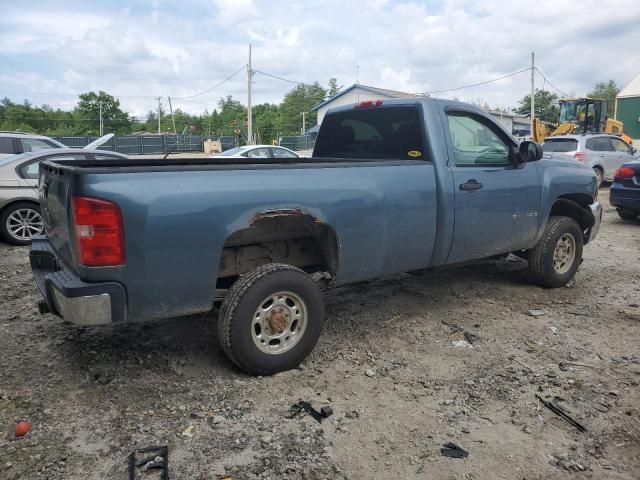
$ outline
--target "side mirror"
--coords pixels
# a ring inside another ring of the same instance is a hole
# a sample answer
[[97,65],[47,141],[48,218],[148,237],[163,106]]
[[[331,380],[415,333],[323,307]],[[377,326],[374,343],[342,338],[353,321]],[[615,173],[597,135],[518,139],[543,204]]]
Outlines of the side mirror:
[[541,145],[535,142],[531,141],[522,141],[519,147],[519,152],[521,157],[523,161],[528,162],[536,161],[541,159],[543,154],[543,149]]
[[637,149],[635,147],[631,147],[631,154],[634,155],[637,153]]

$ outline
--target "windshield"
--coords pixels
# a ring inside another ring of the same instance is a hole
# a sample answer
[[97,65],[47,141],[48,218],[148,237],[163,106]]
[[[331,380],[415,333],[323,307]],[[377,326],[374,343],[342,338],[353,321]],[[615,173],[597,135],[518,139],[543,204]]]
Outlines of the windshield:
[[560,106],[560,117],[559,119],[561,123],[568,122],[576,122],[581,113],[584,116],[585,104],[579,105],[577,101],[563,101]]
[[246,147],[237,147],[230,149],[223,152],[218,155],[220,156],[233,156],[241,154],[242,152],[246,150]]
[[418,109],[413,107],[367,108],[348,110],[327,115],[323,120],[313,154],[315,157],[336,158],[381,159],[415,160],[424,158],[424,151],[422,137],[422,126]]
[[577,150],[578,146],[578,141],[573,139],[550,139],[545,141],[543,145],[543,152],[573,152]]
[[12,155],[8,157],[4,158],[0,160],[0,166],[8,164],[21,159],[27,158],[33,155],[33,152],[24,152],[26,153]]

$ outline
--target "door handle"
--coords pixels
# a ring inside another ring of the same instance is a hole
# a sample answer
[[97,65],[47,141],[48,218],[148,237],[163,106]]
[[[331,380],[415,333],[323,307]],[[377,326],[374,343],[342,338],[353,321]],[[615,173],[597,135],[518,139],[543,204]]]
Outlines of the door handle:
[[483,188],[483,184],[478,182],[474,179],[470,179],[465,183],[459,185],[460,190],[468,191],[473,192],[482,188]]

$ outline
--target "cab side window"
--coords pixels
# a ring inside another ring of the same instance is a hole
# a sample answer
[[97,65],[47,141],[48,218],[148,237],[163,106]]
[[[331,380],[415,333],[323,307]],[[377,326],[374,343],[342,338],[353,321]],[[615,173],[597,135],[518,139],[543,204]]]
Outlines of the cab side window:
[[455,166],[465,167],[507,166],[512,165],[509,146],[504,142],[493,128],[479,118],[475,118],[472,114],[455,112],[447,114],[449,130],[454,151]]

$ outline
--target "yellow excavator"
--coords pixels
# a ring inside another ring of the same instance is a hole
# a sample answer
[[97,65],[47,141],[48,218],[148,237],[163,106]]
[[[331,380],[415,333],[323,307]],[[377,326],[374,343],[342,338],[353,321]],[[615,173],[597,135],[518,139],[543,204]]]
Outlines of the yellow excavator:
[[623,122],[607,117],[607,101],[588,97],[576,98],[559,100],[560,106],[559,124],[544,122],[534,117],[533,140],[541,144],[548,136],[571,134],[596,133],[606,133],[619,136],[630,145],[633,139],[624,132]]

